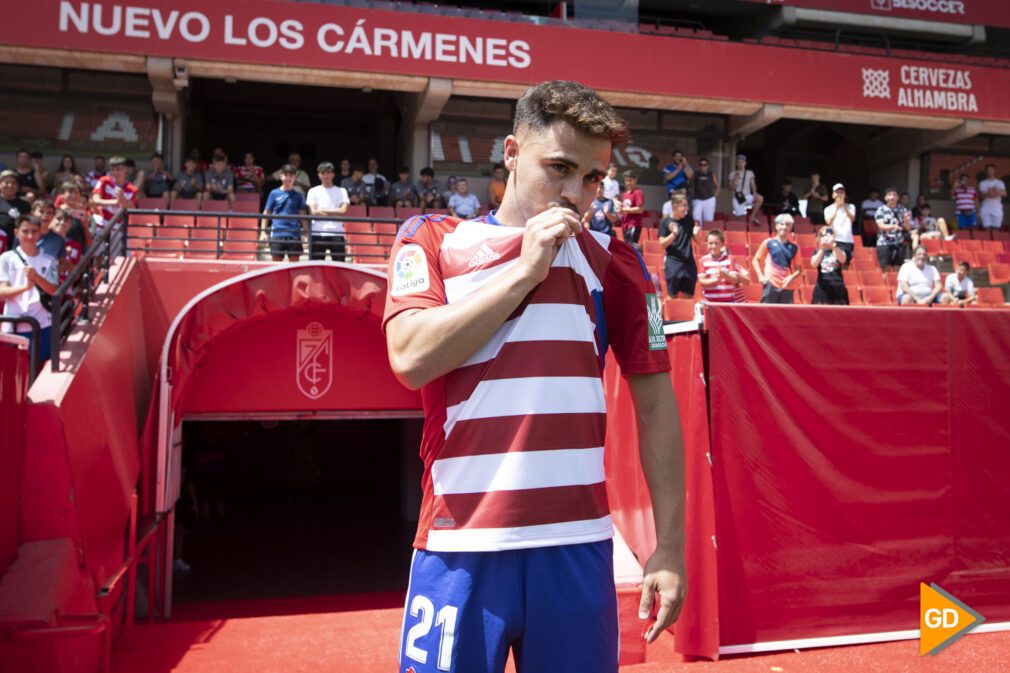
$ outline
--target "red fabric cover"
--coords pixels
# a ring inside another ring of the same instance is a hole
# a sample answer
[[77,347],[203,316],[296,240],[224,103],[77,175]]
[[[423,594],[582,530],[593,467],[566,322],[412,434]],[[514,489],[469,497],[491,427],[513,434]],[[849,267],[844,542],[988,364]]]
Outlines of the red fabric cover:
[[[711,471],[707,456],[709,437],[706,393],[703,372],[701,337],[696,333],[667,339],[672,367],[671,378],[678,401],[683,433],[685,458],[687,563],[689,594],[682,613],[674,628],[676,650],[682,654],[716,659],[718,654],[718,595],[715,551],[712,541],[715,530]],[[655,548],[656,543],[650,499],[637,452],[638,440],[633,406],[628,388],[612,356],[608,355],[604,381],[608,412],[608,430],[606,446],[607,485],[611,510],[616,526],[643,566]]]
[[0,434],[0,578],[16,557],[21,538],[20,516],[25,439],[24,435],[29,368],[28,350],[20,346],[20,337],[1,337],[0,343],[0,417],[3,421],[3,430]]
[[917,629],[919,582],[935,582],[995,622],[1010,618],[1010,517],[1010,483],[1007,478],[1010,431],[1005,406],[1010,396],[1010,312],[988,312],[735,305],[709,308],[710,394],[718,544],[721,645]]

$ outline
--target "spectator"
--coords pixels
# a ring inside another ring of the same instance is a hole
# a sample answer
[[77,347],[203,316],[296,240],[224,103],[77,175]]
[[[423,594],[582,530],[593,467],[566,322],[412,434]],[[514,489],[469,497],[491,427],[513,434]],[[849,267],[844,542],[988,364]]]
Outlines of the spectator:
[[[335,168],[331,162],[321,162],[316,171],[321,184],[310,189],[306,198],[306,205],[310,214],[328,216],[341,216],[346,213],[349,205],[347,190],[334,184],[335,176]],[[309,251],[309,258],[313,260],[324,260],[328,252],[333,261],[345,262],[344,222],[333,220],[312,220]]]
[[[46,177],[42,168],[41,153],[34,152],[30,153],[27,149],[22,148],[17,150],[15,171],[19,184],[19,193],[29,204],[36,198],[45,194]],[[37,153],[38,159],[34,158]]]
[[477,216],[481,206],[478,198],[473,194],[468,192],[468,186],[466,178],[460,178],[457,183],[457,193],[453,194],[448,203],[448,207],[452,216],[464,219],[470,219]]
[[373,186],[364,181],[365,169],[359,165],[352,166],[352,174],[351,178],[345,180],[340,186],[346,190],[351,205],[364,205],[368,206],[375,205]]
[[773,203],[778,213],[798,216],[800,212],[799,207],[799,199],[796,194],[792,191],[792,181],[787,178],[782,181],[780,191],[774,198]]
[[608,166],[606,177],[603,178],[602,183],[604,187],[604,195],[608,198],[614,200],[619,198],[621,191],[621,184],[617,179],[619,168],[616,163],[611,162]]
[[919,206],[919,216],[911,220],[911,227],[910,232],[913,247],[917,247],[922,240],[931,239],[938,239],[942,236],[945,241],[953,240],[954,236],[949,233],[948,227],[944,218],[935,218],[931,216],[931,207],[929,203],[924,203]]
[[495,210],[501,205],[504,195],[506,186],[505,171],[504,164],[498,163],[493,166],[493,176],[488,188],[488,202],[490,210]]
[[847,267],[853,256],[854,248],[854,236],[853,232],[856,214],[855,205],[846,203],[846,189],[842,183],[837,183],[832,187],[833,202],[824,209],[823,216],[829,226],[832,236],[833,244],[844,252],[844,260],[839,263]]
[[144,171],[140,170],[138,173],[138,168],[135,162],[132,158],[127,158],[126,163],[127,171],[126,182],[131,185],[138,188],[138,195],[139,193],[139,185],[144,181]]
[[910,196],[908,192],[902,192],[899,199],[899,203],[902,207],[911,212],[911,205]]
[[152,170],[146,175],[140,190],[149,198],[159,198],[165,195],[167,204],[170,204],[171,186],[174,181],[174,177],[165,167],[164,162],[164,158],[159,152],[151,155]]
[[127,209],[136,207],[137,201],[137,188],[127,181],[127,170],[126,159],[122,157],[112,157],[109,161],[109,173],[101,178],[93,190],[91,197],[91,203],[95,206],[94,219],[96,233],[100,232],[104,226],[111,222],[119,209]]
[[707,233],[706,241],[708,252],[700,261],[700,270],[697,281],[702,287],[703,301],[707,303],[741,303],[745,301],[742,286],[751,282],[744,269],[728,254],[724,244],[724,233],[718,229],[713,229]]
[[1002,199],[1008,195],[1005,183],[1000,179],[996,177],[996,168],[994,164],[987,164],[986,169],[986,179],[979,183],[979,191],[983,198],[979,212],[981,223],[984,228],[1001,228],[1003,220],[1003,210]]
[[701,157],[698,163],[699,169],[693,174],[691,194],[692,193],[693,220],[700,225],[714,221],[716,202],[720,189],[718,178],[710,171],[710,163],[707,157]]
[[733,191],[733,215],[738,216],[745,216],[750,209],[751,215],[750,222],[757,224],[764,200],[763,196],[757,192],[755,174],[746,168],[747,158],[743,153],[736,156],[736,170],[729,175],[729,183]]
[[13,247],[15,239],[15,222],[20,215],[27,215],[30,211],[30,204],[19,195],[20,183],[16,171],[7,169],[0,173],[0,227],[4,232],[8,247]]
[[647,168],[641,171],[638,178],[640,184],[647,185],[660,185],[664,183],[663,173],[660,169],[658,156],[652,155],[648,157]]
[[828,192],[826,187],[821,181],[820,173],[815,172],[811,174],[810,183],[799,198],[807,200],[806,215],[812,224],[819,225],[825,224],[825,218],[824,213],[825,205],[829,200]]
[[871,187],[869,197],[863,201],[860,206],[860,211],[862,219],[875,219],[876,212],[881,206],[886,205],[880,199],[879,189]]
[[58,264],[58,284],[62,284],[81,260],[85,250],[83,242],[76,238],[71,238],[71,233],[75,223],[68,210],[57,210],[52,223],[51,232],[60,236],[64,242],[64,248],[60,255],[62,259]]
[[659,223],[658,239],[661,246],[665,249],[664,270],[668,295],[675,298],[681,293],[687,298],[694,298],[698,275],[697,267],[693,255],[693,243],[701,230],[701,224],[694,221],[690,213],[687,197],[682,194],[674,193],[670,199],[672,208],[670,217],[663,218]]
[[373,157],[367,160],[368,171],[364,174],[363,179],[365,183],[371,185],[373,193],[373,197],[375,205],[385,205],[387,201],[389,182],[387,178],[378,172],[378,161]]
[[955,304],[962,307],[977,302],[978,298],[973,282],[970,276],[970,264],[966,261],[962,261],[958,265],[954,273],[948,274],[945,281],[942,299],[943,303]]
[[[53,295],[57,288],[57,261],[40,250],[37,243],[41,235],[39,219],[27,214],[18,215],[15,225],[15,233],[19,246],[0,255],[0,301],[4,302],[3,315],[10,317],[35,317],[41,328],[38,348],[40,360],[44,361],[50,358],[51,313],[43,298]],[[2,328],[4,333],[13,332],[18,335],[30,338],[32,334],[28,325],[23,323],[14,324],[5,323]]]
[[790,284],[802,273],[797,257],[798,246],[789,239],[794,220],[790,214],[783,213],[776,216],[774,222],[775,236],[763,241],[754,256],[752,265],[759,283],[764,287],[760,302],[767,304],[794,304],[794,292]]
[[419,198],[419,205],[426,211],[433,209],[437,209],[444,208],[444,201],[438,185],[434,179],[434,173],[433,169],[429,167],[421,168],[420,175],[420,179],[416,186],[416,190]]
[[[847,264],[849,258],[844,248],[837,242],[835,234],[831,226],[822,226],[818,233],[818,246],[811,259],[811,266],[818,271],[817,282],[814,288],[812,302],[814,304],[849,305],[848,293],[844,281],[842,267]],[[850,209],[854,216],[855,207],[849,203],[844,209]],[[837,210],[842,211],[843,207],[838,205]],[[832,204],[829,209],[836,204]],[[849,224],[851,229],[851,220]]]
[[910,226],[910,212],[898,203],[898,191],[894,188],[887,188],[885,192],[885,204],[879,207],[874,216],[878,229],[877,241],[876,246],[879,264],[882,271],[886,272],[889,267],[901,267],[903,260],[903,243],[905,239],[904,235]]
[[106,161],[104,156],[96,156],[93,160],[93,167],[91,171],[89,171],[85,177],[87,182],[87,188],[89,191],[94,189],[101,177],[106,176]]
[[621,202],[618,212],[621,216],[621,223],[625,241],[637,248],[642,226],[644,209],[644,195],[637,185],[637,174],[632,170],[626,170],[623,175],[625,190],[621,197]]
[[339,166],[339,171],[335,177],[335,183],[339,185],[343,183],[343,181],[351,177],[351,164],[350,160],[345,158],[340,161]]
[[911,216],[913,220],[920,218],[921,214],[920,210],[923,205],[928,205],[927,197],[923,194],[918,194],[916,201],[915,206],[911,208]]
[[33,203],[31,214],[39,221],[40,229],[40,236],[35,245],[44,253],[55,259],[60,260],[65,257],[64,246],[65,242],[62,236],[52,230],[52,225],[56,212],[53,202],[45,199],[38,199]]
[[73,157],[69,155],[64,155],[61,160],[60,168],[53,174],[52,181],[52,192],[57,195],[61,190],[64,184],[71,182],[80,177]]
[[185,159],[183,172],[179,174],[172,188],[172,199],[197,200],[197,208],[200,208],[204,194],[205,187],[204,176],[198,169],[198,159],[191,155]]
[[71,223],[70,228],[71,236],[80,242],[83,249],[90,247],[91,240],[89,227],[85,226],[85,222],[90,222],[90,215],[87,201],[84,197],[81,186],[75,182],[67,182],[63,187],[54,204],[58,212],[64,212],[69,216]]
[[896,300],[899,305],[908,305],[912,304],[927,305],[940,301],[940,295],[942,288],[940,273],[935,267],[927,262],[927,250],[921,245],[914,248],[913,259],[903,264],[898,274],[898,289]]
[[193,148],[187,156],[193,158],[196,163],[197,168],[201,174],[205,173],[210,167],[206,162],[202,160],[202,155],[199,148]]
[[279,180],[283,183],[283,170],[288,167],[293,167],[295,171],[295,176],[294,189],[304,196],[311,186],[310,179],[306,171],[301,168],[301,163],[302,159],[300,154],[294,152],[289,154],[287,163],[271,175],[272,180]]
[[672,161],[663,168],[663,178],[666,184],[668,195],[677,190],[686,190],[690,180],[693,178],[694,173],[681,150],[675,149],[672,153]]
[[235,191],[241,193],[250,193],[261,194],[265,178],[265,173],[263,168],[255,163],[255,158],[254,154],[250,152],[245,152],[243,159],[243,164],[235,168]]
[[234,175],[227,164],[227,158],[221,154],[214,154],[212,160],[212,167],[204,174],[205,192],[205,199],[218,200],[227,200],[229,204],[229,209],[233,208],[235,199],[235,182]]
[[453,176],[450,176],[447,181],[447,189],[442,192],[443,201],[447,204],[451,198],[456,192],[457,177]]
[[410,169],[406,166],[402,166],[398,172],[399,180],[391,185],[389,189],[389,193],[390,205],[399,208],[412,208],[417,206],[418,202],[418,195],[413,185],[410,180]]
[[583,227],[590,230],[615,236],[613,226],[618,218],[614,202],[605,196],[603,182],[601,181],[597,184],[596,197],[582,218]]
[[[292,165],[285,165],[280,168],[281,186],[272,190],[268,196],[263,213],[265,215],[300,215],[305,213],[306,209],[305,197],[295,188],[295,182],[299,169]],[[283,262],[286,254],[292,262],[297,262],[304,251],[301,236],[302,228],[300,220],[274,216],[271,220],[270,241],[270,251],[274,262]]]
[[976,214],[978,199],[978,192],[975,187],[968,184],[969,176],[963,172],[959,177],[958,182],[953,191],[957,216],[957,227],[959,230],[964,229],[973,229],[976,225]]

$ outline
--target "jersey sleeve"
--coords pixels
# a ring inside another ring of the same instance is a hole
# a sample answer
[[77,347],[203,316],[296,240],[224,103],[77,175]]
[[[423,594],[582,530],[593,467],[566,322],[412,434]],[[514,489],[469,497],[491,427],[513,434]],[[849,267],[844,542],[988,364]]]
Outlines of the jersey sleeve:
[[650,275],[637,251],[625,243],[614,240],[611,244],[612,257],[604,274],[603,291],[604,309],[608,338],[623,375],[647,374],[670,371],[670,364],[663,326],[661,301],[657,294]]
[[276,206],[275,199],[276,190],[274,190],[269,193],[268,197],[264,206],[264,211],[268,211],[272,214]]
[[388,289],[382,325],[383,331],[390,320],[406,310],[431,308],[444,305],[446,301],[445,288],[439,261],[441,238],[445,229],[442,225],[445,220],[422,216],[411,217],[402,224],[390,253],[390,258],[387,274]]

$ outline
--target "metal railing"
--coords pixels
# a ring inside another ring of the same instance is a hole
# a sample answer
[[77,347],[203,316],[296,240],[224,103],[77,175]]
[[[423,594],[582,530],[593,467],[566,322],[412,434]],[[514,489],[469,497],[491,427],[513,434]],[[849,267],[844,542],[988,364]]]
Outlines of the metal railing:
[[74,268],[53,294],[51,307],[52,327],[50,336],[51,370],[58,373],[60,364],[60,349],[76,322],[90,322],[89,304],[99,285],[112,281],[111,272],[113,258],[127,256],[128,222],[124,210],[120,209],[111,220],[94,238],[91,245]]
[[29,387],[36,377],[41,364],[40,359],[40,347],[41,329],[40,324],[37,319],[29,316],[0,316],[0,323],[5,323],[13,325],[13,330],[17,330],[19,324],[28,324],[31,330],[31,335],[28,339],[29,343],[29,354],[30,370]]

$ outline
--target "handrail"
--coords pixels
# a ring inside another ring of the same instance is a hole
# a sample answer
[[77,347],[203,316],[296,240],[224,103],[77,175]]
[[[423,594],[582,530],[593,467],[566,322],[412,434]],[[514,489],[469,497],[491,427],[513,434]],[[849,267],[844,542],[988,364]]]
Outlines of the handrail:
[[0,323],[8,323],[14,325],[13,329],[17,331],[17,324],[25,323],[30,326],[32,335],[29,339],[30,376],[29,383],[34,380],[39,370],[41,363],[39,358],[40,354],[39,349],[41,330],[40,324],[36,318],[29,316],[0,316]]

